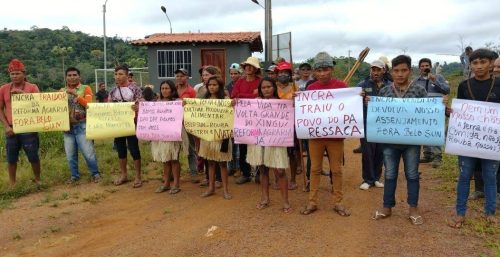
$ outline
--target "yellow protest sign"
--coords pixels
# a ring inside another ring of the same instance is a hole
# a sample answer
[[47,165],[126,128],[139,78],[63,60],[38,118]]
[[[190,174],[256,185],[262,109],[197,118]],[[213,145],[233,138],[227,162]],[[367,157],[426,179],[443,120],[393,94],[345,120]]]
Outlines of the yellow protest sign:
[[230,99],[196,99],[188,98],[184,100],[185,104],[184,109],[184,124],[186,131],[198,137],[207,141],[215,141],[230,138],[232,135],[234,111]]
[[56,92],[52,93],[41,93],[19,94],[11,94],[13,131],[16,133],[38,132],[57,131],[65,131],[69,130],[69,115],[68,98],[66,92]]
[[117,103],[88,103],[86,134],[87,139],[104,139],[135,135],[135,126],[134,121],[135,113],[132,109],[133,102],[121,102]]

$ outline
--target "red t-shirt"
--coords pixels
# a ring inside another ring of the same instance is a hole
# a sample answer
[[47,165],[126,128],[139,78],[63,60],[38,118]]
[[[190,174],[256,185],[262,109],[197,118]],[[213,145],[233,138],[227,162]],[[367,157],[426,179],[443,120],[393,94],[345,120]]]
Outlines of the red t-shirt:
[[[11,94],[10,92],[12,87],[10,82],[0,87],[0,103],[1,103],[5,106],[4,110],[7,120],[10,125],[12,125],[12,113],[11,98]],[[25,82],[24,88],[24,92],[27,93],[38,93],[39,91],[37,85],[29,83],[30,82]]]
[[181,94],[183,95],[179,95],[180,100],[181,99],[188,98],[196,98],[196,91],[189,85],[188,84],[186,90]]
[[261,79],[260,77],[254,77],[256,78],[252,81],[247,81],[246,78],[242,78],[237,81],[234,86],[231,94],[231,98],[248,98],[250,99],[255,98],[259,95],[253,92],[257,89]]
[[[319,80],[309,85],[306,90],[319,90],[332,89],[347,88],[347,84],[345,82],[332,78],[328,83],[324,84],[322,84]],[[322,140],[331,141],[338,141],[345,140],[342,138],[322,138]]]
[[345,82],[332,78],[327,84],[323,84],[319,81],[317,81],[311,84],[307,87],[307,90],[319,90],[330,89],[347,88],[347,84]]

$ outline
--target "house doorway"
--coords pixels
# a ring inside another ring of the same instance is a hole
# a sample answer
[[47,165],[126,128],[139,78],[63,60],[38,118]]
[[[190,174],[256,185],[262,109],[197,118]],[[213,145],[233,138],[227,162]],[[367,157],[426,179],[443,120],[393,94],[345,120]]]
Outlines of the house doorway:
[[226,66],[226,62],[225,49],[201,49],[201,65],[203,66],[208,65],[212,65],[217,67],[220,68],[222,77],[225,82],[226,80],[226,72],[225,70]]

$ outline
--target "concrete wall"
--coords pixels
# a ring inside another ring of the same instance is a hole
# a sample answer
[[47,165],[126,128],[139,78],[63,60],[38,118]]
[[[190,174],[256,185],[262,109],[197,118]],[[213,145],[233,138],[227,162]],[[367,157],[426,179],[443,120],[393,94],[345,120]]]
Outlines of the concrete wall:
[[[201,49],[225,49],[226,57],[226,85],[229,81],[230,77],[228,67],[233,63],[240,63],[246,60],[251,54],[248,44],[234,43],[236,44],[187,44],[165,45],[156,45],[148,46],[148,55],[149,75],[150,81],[155,87],[155,91],[159,91],[159,84],[165,78],[158,78],[158,69],[157,50],[192,50],[192,67],[189,82],[193,86],[201,82],[201,78],[199,75],[198,71],[201,66]],[[172,80],[175,78],[167,78]]]

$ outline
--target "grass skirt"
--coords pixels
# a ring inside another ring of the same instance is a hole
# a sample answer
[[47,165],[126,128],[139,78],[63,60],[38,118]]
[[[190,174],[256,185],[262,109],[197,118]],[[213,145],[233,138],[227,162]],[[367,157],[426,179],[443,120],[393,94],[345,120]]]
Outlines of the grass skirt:
[[165,162],[175,160],[179,160],[179,155],[182,143],[180,142],[172,142],[156,141],[152,141],[151,144],[151,152],[153,160],[157,162]]
[[229,140],[229,144],[228,151],[226,152],[221,152],[220,150],[222,142],[222,140],[218,141],[210,141],[200,140],[200,146],[198,154],[198,156],[202,157],[207,160],[215,161],[220,162],[224,162],[231,161],[232,159],[232,144],[231,140]]
[[247,145],[247,163],[253,166],[265,165],[266,167],[270,168],[287,169],[289,166],[289,161],[287,149],[286,147],[282,147],[268,146],[264,147],[257,145]]

